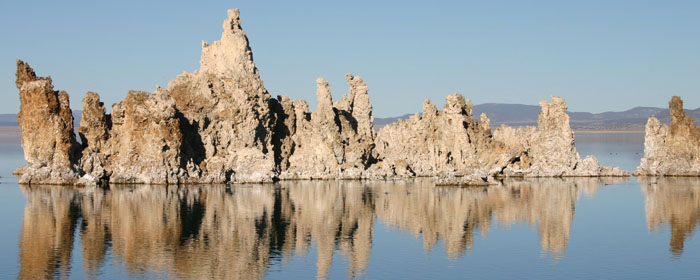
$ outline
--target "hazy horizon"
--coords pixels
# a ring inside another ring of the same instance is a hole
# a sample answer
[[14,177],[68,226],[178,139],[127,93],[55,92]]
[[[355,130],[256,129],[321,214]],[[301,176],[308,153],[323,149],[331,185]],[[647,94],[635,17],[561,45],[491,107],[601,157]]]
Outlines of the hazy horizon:
[[227,8],[240,8],[243,27],[248,36],[257,66],[270,94],[308,100],[311,110],[315,110],[315,79],[322,76],[329,80],[335,101],[348,91],[343,74],[352,73],[362,77],[368,83],[375,117],[391,117],[419,111],[425,98],[442,107],[446,95],[459,92],[476,104],[503,103],[534,105],[552,95],[565,97],[570,111],[592,112],[621,111],[636,107],[666,107],[671,95],[681,95],[687,109],[700,107],[700,19],[700,1],[612,3],[600,0],[573,4],[554,1],[520,2],[456,3],[428,6],[409,2],[383,3],[356,1],[351,5],[320,2],[260,4],[222,2],[212,3],[129,2],[125,3],[35,3],[14,2],[1,4],[2,37],[9,43],[0,46],[0,88],[6,95],[0,107],[0,114],[19,112],[19,100],[14,80],[16,58],[28,62],[40,76],[52,76],[56,90],[65,90],[70,94],[72,109],[79,109],[86,90],[98,92],[108,107],[124,98],[129,89],[152,91],[185,71],[191,72],[199,68],[201,41],[219,40]]

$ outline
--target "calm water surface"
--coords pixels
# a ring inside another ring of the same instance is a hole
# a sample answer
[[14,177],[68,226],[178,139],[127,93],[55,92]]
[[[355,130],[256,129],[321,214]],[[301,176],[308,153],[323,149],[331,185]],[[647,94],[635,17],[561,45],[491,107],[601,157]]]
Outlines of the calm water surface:
[[[700,178],[638,179],[633,178],[509,180],[502,186],[483,188],[453,188],[433,187],[430,181],[398,182],[337,181],[283,182],[277,185],[217,185],[156,187],[122,185],[109,188],[78,188],[47,186],[19,186],[10,171],[24,163],[17,136],[0,136],[0,206],[3,229],[0,233],[0,271],[2,278],[93,278],[108,279],[139,278],[263,278],[277,279],[342,278],[402,279],[451,278],[554,279],[569,278],[698,279],[700,271],[700,242],[695,229],[700,222]],[[577,133],[577,149],[582,154],[593,154],[602,162],[633,171],[643,153],[642,133]]]

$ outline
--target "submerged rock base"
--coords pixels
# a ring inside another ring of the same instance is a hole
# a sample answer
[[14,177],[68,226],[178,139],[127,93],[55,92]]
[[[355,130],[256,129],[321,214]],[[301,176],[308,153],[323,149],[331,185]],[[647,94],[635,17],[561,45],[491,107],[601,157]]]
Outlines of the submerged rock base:
[[273,98],[264,86],[254,62],[247,38],[241,27],[239,10],[229,10],[220,42],[203,42],[200,69],[192,73],[185,72],[169,82],[167,88],[157,88],[154,92],[130,91],[124,100],[112,106],[112,113],[108,114],[97,93],[89,92],[83,100],[83,115],[79,130],[79,143],[73,132],[73,120],[67,92],[54,90],[50,78],[37,77],[32,68],[22,61],[17,61],[17,82],[22,108],[18,116],[27,165],[15,171],[22,183],[90,185],[104,183],[186,184],[203,183],[250,183],[271,182],[282,179],[396,179],[424,176],[436,177],[439,185],[480,185],[492,183],[499,177],[629,176],[626,171],[599,165],[593,157],[581,159],[576,151],[564,100],[554,96],[551,102],[541,102],[542,109],[537,127],[513,128],[502,126],[492,134],[489,120],[483,113],[478,121],[474,119],[472,103],[459,94],[448,95],[445,107],[440,111],[427,99],[423,106],[423,113],[387,126],[376,133],[367,84],[359,77],[346,74],[351,91],[333,103],[328,82],[322,78],[317,79],[317,110],[311,113],[306,101],[280,96]]

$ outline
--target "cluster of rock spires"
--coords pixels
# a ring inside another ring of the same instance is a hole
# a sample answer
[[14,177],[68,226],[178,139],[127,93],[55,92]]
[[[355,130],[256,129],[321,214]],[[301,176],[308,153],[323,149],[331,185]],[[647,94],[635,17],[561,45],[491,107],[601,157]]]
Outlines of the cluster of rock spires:
[[[501,177],[629,176],[627,171],[599,165],[593,156],[581,159],[576,150],[564,99],[554,96],[551,102],[542,102],[537,127],[514,128],[503,126],[491,132],[489,119],[483,113],[478,121],[474,119],[472,102],[457,94],[447,96],[445,107],[440,111],[428,99],[424,102],[422,114],[388,125],[375,133],[367,85],[360,77],[346,74],[351,91],[333,103],[328,82],[322,78],[317,79],[317,110],[311,113],[306,101],[280,96],[273,98],[265,88],[253,60],[247,37],[241,27],[238,9],[228,11],[221,40],[210,44],[203,42],[200,70],[179,75],[164,88],[158,87],[154,92],[132,91],[107,114],[98,94],[89,91],[83,101],[83,116],[79,127],[80,142],[74,134],[68,93],[52,89],[51,78],[37,77],[32,68],[21,60],[17,62],[17,86],[20,92],[21,108],[18,118],[27,165],[16,171],[21,183],[62,184],[133,183],[160,184],[195,183],[270,182],[281,179],[389,179],[419,176],[435,176],[437,185],[487,184]],[[638,173],[661,175],[673,168],[656,161],[677,154],[663,151],[684,144],[683,157],[675,159],[694,163],[684,174],[698,174],[698,143],[700,133],[690,118],[677,111],[672,100],[673,122],[668,130],[657,122],[647,125],[647,156]],[[682,143],[688,136],[696,142]],[[654,130],[657,136],[650,138],[649,130]]]

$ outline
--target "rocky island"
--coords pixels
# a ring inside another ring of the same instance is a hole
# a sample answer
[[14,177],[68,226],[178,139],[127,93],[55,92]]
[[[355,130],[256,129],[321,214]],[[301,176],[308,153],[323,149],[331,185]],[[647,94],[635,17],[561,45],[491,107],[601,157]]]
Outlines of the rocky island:
[[663,124],[657,118],[653,117],[649,118],[645,128],[644,156],[641,160],[640,165],[634,172],[634,176],[700,176],[700,128],[697,127],[692,117],[688,116],[683,109],[683,102],[679,96],[673,96],[669,103],[671,119],[670,125]]
[[167,88],[158,87],[154,92],[130,91],[124,100],[112,106],[112,112],[108,114],[97,93],[89,92],[83,100],[83,114],[76,138],[68,92],[54,90],[51,78],[38,77],[29,65],[18,59],[16,83],[22,104],[18,118],[27,165],[15,171],[21,184],[64,184],[87,185],[106,183],[178,184],[201,183],[254,183],[294,179],[389,179],[434,176],[438,185],[478,185],[494,183],[499,177],[629,176],[627,171],[599,165],[593,157],[581,159],[576,150],[564,99],[554,96],[551,102],[542,101],[537,127],[516,128],[501,126],[492,133],[488,117],[483,114],[474,120],[472,102],[459,94],[447,95],[445,107],[440,111],[427,99],[423,105],[423,113],[389,125],[376,132],[367,85],[360,77],[346,74],[351,91],[334,103],[328,82],[322,78],[317,79],[317,109],[310,113],[307,101],[280,96],[273,98],[265,88],[253,60],[247,37],[241,27],[239,10],[229,10],[221,40],[211,43],[203,42],[200,69],[191,73],[185,72],[169,82]]

